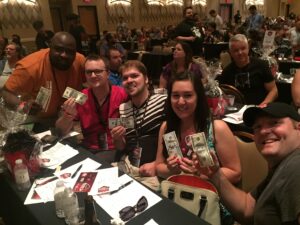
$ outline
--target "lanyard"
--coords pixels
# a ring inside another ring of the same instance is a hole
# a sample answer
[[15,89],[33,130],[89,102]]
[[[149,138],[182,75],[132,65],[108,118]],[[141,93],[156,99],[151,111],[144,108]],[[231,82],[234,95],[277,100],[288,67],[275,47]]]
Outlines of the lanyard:
[[110,90],[109,88],[109,93],[105,98],[104,102],[100,106],[96,96],[95,95],[91,89],[91,92],[94,99],[96,111],[97,115],[98,115],[99,123],[103,126],[104,130],[106,129],[107,125],[107,120],[104,120],[106,119],[102,117],[102,113],[103,113],[102,109],[105,104],[107,104],[107,111],[106,115],[108,116],[109,108],[110,100],[109,102],[110,94]]
[[[149,95],[146,100],[143,106],[144,107],[138,108],[133,105],[133,111],[134,125],[136,137],[137,145],[138,148],[139,146],[139,138],[141,135],[141,133],[139,131],[142,126],[143,122],[144,122],[147,109],[148,104],[150,97],[150,95]],[[138,126],[137,121],[138,112],[141,110],[139,109],[144,109],[143,115],[141,120]]]

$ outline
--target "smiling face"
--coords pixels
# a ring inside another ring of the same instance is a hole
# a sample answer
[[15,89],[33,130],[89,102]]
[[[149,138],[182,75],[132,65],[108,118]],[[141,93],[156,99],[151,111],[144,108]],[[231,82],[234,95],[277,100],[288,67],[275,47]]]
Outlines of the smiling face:
[[190,80],[183,80],[179,81],[175,81],[172,86],[171,97],[171,105],[173,110],[176,114],[181,120],[192,119],[193,121],[197,103],[197,96],[192,83]]
[[275,165],[283,159],[287,155],[300,146],[300,141],[300,126],[298,122],[294,122],[289,118],[275,118],[267,116],[262,116],[257,118],[253,126],[254,134],[254,140],[256,144],[258,149],[271,165]]
[[100,59],[96,60],[88,60],[85,64],[85,73],[87,82],[89,86],[93,88],[98,87],[103,87],[108,84],[108,72],[104,62]]
[[241,68],[242,67],[246,66],[249,62],[249,57],[248,55],[249,51],[249,47],[247,42],[243,41],[233,41],[231,44],[230,53],[236,65]]
[[122,84],[126,91],[129,96],[134,97],[135,97],[145,92],[147,92],[148,84],[148,78],[142,74],[139,70],[133,67],[131,67],[124,69],[122,72]]
[[75,59],[76,53],[76,43],[74,37],[69,34],[65,32],[56,33],[51,42],[49,57],[50,55],[50,61],[52,66],[59,70],[68,70],[72,65]]

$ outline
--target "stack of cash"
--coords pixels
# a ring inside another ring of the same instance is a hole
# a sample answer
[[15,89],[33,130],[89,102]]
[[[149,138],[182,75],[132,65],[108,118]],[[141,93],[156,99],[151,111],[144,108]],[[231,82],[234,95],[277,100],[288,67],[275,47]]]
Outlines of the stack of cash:
[[200,132],[202,133],[197,133],[190,136],[191,138],[192,143],[193,151],[197,154],[200,166],[203,167],[209,167],[214,165],[214,162],[209,150],[204,132]]
[[43,87],[41,87],[35,100],[36,103],[41,106],[44,111],[46,111],[46,109],[47,109],[50,102],[51,92],[51,90],[47,88]]
[[175,131],[174,131],[167,133],[163,135],[163,138],[168,152],[169,156],[174,155],[176,155],[180,157],[183,157],[179,143],[177,138],[176,135]]

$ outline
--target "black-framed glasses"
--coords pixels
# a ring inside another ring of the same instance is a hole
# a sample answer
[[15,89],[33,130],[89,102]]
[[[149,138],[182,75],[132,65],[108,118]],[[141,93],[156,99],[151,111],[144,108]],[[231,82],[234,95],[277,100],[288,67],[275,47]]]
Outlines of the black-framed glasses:
[[148,202],[146,198],[147,197],[142,196],[138,201],[136,205],[134,206],[129,206],[125,207],[119,211],[120,218],[124,221],[124,222],[129,220],[135,216],[137,212],[138,213],[143,212],[148,206]]
[[97,70],[85,70],[85,74],[89,76],[90,76],[94,73],[96,76],[100,76],[106,71],[108,70],[104,69],[99,69]]

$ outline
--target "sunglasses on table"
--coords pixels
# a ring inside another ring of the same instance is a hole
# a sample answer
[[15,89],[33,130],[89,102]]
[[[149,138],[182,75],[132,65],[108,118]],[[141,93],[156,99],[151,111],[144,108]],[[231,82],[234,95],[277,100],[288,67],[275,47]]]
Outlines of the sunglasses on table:
[[120,217],[124,222],[129,220],[134,217],[137,213],[143,212],[148,206],[148,202],[146,198],[147,197],[142,196],[138,201],[136,205],[134,206],[127,206],[120,210],[119,213]]

